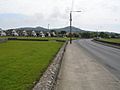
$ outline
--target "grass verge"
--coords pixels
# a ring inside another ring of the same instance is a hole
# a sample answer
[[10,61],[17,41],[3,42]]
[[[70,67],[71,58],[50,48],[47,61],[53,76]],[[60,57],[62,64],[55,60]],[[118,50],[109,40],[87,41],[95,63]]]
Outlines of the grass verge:
[[27,90],[31,88],[34,84],[35,81],[39,79],[43,72],[47,67],[55,55],[56,54],[63,43],[59,42],[46,42],[28,41],[30,42],[24,41],[20,41],[22,42],[16,41],[9,41],[5,43],[0,43],[0,90]]
[[120,44],[120,39],[116,39],[110,38],[112,39],[100,39],[100,40],[109,42],[118,43]]

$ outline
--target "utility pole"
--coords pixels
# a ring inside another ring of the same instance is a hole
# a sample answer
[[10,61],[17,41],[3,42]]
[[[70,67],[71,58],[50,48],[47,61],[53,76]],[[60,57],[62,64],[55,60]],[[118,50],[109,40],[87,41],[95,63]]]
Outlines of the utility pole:
[[72,12],[82,12],[80,11],[70,11],[70,44],[72,44]]
[[70,11],[70,44],[72,44],[72,11]]

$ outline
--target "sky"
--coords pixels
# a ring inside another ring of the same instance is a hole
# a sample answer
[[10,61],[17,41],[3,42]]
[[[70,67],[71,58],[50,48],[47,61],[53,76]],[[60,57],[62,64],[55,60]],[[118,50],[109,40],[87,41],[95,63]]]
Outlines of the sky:
[[73,12],[72,15],[73,20],[72,25],[79,28],[87,30],[98,31],[104,31],[115,32],[120,33],[120,0],[0,0],[0,28],[5,29],[13,28],[26,27],[34,27],[39,26],[47,28],[48,24],[50,24],[50,28],[59,28],[67,26],[69,26],[69,14],[71,10],[76,11],[82,11],[80,12]]

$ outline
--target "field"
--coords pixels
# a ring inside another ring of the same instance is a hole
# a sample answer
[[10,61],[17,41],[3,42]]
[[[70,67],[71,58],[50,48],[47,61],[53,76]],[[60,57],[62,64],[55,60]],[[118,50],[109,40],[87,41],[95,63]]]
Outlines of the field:
[[112,39],[99,39],[101,40],[109,42],[120,43],[120,39],[116,39],[110,38]]
[[38,80],[49,64],[62,45],[64,43],[56,42],[49,42],[51,41],[46,42],[28,41],[7,41],[9,42],[1,43],[0,44],[0,90],[26,90],[31,89],[34,84],[36,80]]

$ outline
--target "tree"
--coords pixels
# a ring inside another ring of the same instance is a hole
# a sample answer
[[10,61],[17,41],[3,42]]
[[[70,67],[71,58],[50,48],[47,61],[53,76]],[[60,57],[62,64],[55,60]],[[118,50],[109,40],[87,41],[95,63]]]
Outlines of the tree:
[[68,33],[65,31],[61,31],[60,33],[64,35],[64,34]]
[[96,32],[91,32],[90,35],[91,38],[97,37],[98,35],[98,33]]
[[73,33],[73,35],[72,33],[73,37],[80,37],[79,33]]
[[100,35],[98,35],[102,38],[109,38],[109,35],[108,34],[104,32],[100,32]]
[[89,36],[91,36],[90,32],[82,32],[81,34],[80,32],[81,38],[92,38]]

